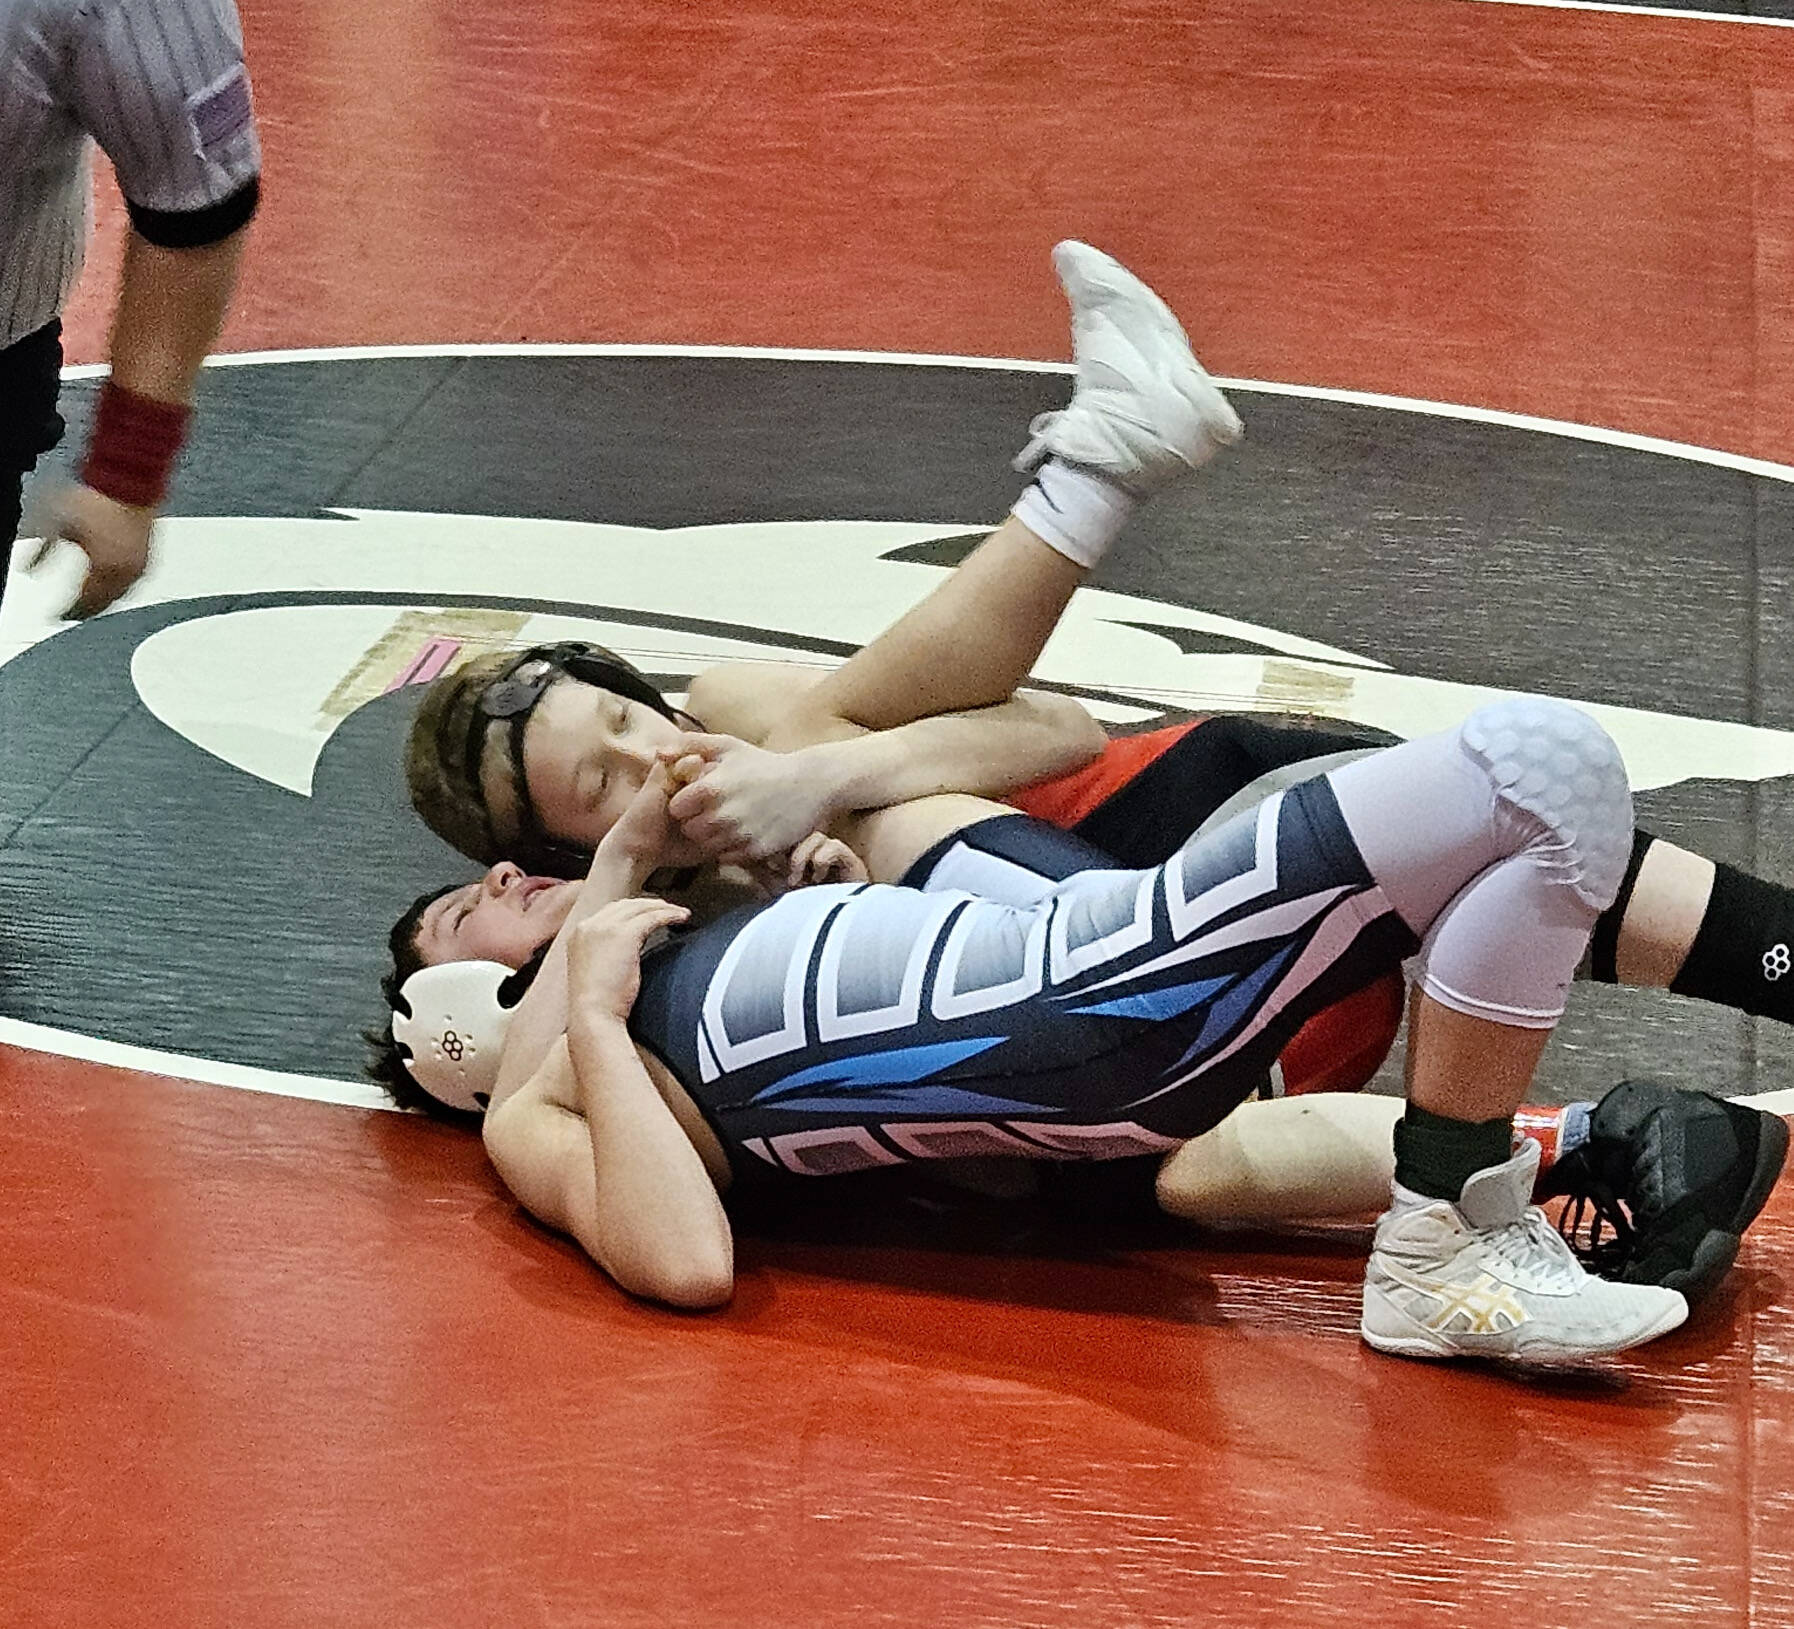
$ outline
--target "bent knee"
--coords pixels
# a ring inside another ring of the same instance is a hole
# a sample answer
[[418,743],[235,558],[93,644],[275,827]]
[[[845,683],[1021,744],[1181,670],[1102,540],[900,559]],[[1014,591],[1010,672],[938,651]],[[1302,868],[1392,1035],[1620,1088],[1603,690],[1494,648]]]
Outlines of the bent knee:
[[1497,801],[1532,818],[1542,830],[1539,851],[1549,866],[1592,909],[1603,910],[1613,903],[1627,866],[1632,838],[1632,803],[1623,760],[1616,742],[1595,719],[1575,706],[1548,697],[1511,697],[1476,710],[1461,727],[1465,752],[1486,773]]

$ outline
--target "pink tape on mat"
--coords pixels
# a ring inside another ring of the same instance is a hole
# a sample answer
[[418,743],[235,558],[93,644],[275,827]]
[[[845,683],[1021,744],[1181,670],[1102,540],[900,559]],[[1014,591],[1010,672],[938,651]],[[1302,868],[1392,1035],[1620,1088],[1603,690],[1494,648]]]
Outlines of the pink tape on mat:
[[383,693],[390,693],[407,685],[427,683],[439,676],[461,648],[461,641],[439,636],[428,640],[407,668],[388,685]]

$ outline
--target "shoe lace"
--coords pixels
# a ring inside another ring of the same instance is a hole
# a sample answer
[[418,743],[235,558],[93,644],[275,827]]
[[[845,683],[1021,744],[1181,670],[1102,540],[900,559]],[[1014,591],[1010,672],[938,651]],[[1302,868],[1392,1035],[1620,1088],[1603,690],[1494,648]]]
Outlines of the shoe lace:
[[1618,1277],[1633,1254],[1635,1234],[1630,1217],[1613,1188],[1591,1174],[1570,1190],[1556,1227],[1572,1251],[1588,1270],[1606,1278]]
[[1488,1242],[1513,1266],[1544,1278],[1574,1270],[1574,1254],[1544,1212],[1536,1206],[1529,1206],[1520,1218],[1494,1231]]

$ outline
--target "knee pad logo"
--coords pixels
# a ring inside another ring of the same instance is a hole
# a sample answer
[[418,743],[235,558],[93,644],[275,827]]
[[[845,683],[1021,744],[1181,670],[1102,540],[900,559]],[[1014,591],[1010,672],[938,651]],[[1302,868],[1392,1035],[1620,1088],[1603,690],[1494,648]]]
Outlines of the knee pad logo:
[[1794,968],[1794,960],[1791,956],[1789,946],[1784,943],[1776,943],[1762,958],[1765,979],[1770,982],[1777,982]]

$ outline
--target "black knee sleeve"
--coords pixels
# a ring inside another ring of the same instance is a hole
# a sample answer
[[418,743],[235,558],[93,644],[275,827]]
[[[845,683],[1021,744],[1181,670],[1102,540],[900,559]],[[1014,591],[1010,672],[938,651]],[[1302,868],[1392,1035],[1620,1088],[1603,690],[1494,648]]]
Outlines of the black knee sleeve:
[[1622,922],[1628,908],[1645,854],[1656,838],[1645,831],[1635,830],[1630,858],[1614,902],[1597,920],[1590,943],[1589,977],[1596,982],[1619,983],[1616,968],[1617,942]]
[[1669,987],[1673,992],[1789,1023],[1794,1021],[1794,890],[1719,863],[1709,904],[1684,965]]

